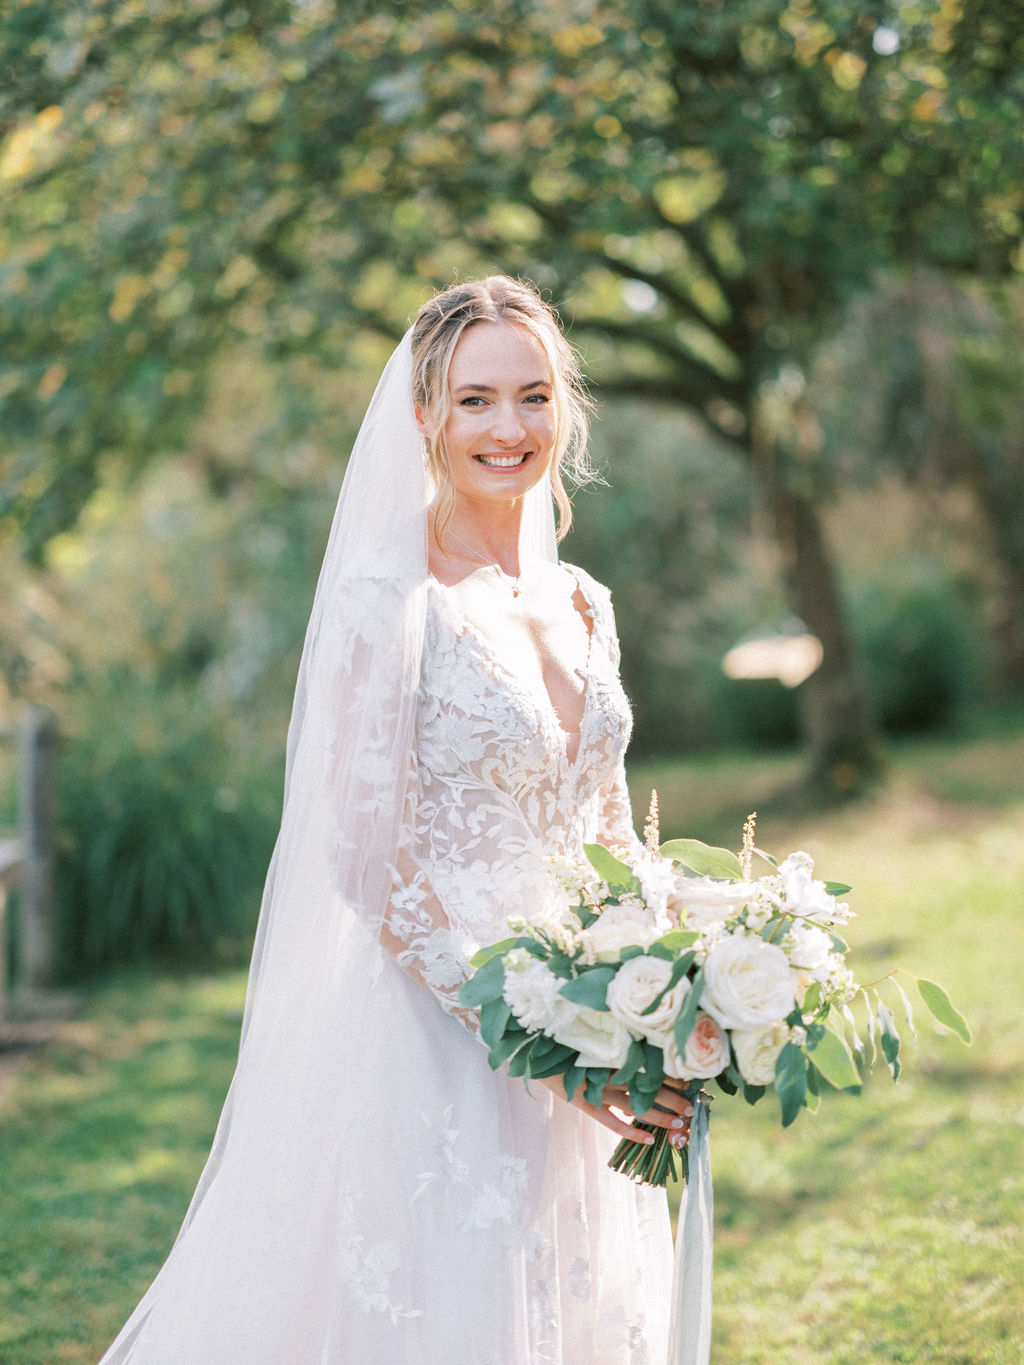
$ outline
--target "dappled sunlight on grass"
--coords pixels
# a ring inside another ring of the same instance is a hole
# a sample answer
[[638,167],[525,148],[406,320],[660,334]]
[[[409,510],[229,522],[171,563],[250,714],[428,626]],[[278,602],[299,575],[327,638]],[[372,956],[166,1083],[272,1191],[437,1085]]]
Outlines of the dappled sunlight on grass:
[[[653,778],[661,793],[665,834],[689,834],[736,846],[746,811],[759,808],[759,844],[781,854],[805,846],[826,875],[853,882],[852,962],[866,980],[899,966],[942,981],[975,1030],[971,1050],[933,1022],[911,987],[919,1038],[903,1049],[904,1073],[895,1088],[882,1064],[858,1099],[833,1092],[783,1133],[772,1096],[754,1108],[719,1096],[712,1109],[716,1215],[715,1365],[1018,1365],[1024,1332],[1024,1251],[1019,1222],[1024,1179],[1024,934],[1020,922],[1024,859],[1024,733],[1020,728],[965,749],[952,744],[903,745],[887,790],[838,811],[803,814],[786,804],[796,760],[739,756],[638,768],[633,785],[636,807],[644,810]],[[11,1175],[0,1198],[0,1221],[14,1232],[0,1243],[0,1357],[6,1365],[93,1365],[165,1257],[200,1173],[235,1062],[245,977],[235,971],[222,977],[120,976],[96,994],[86,1015],[66,1027],[59,1042],[29,1062],[0,1112],[0,1166]]]
[[[1019,1214],[1024,1170],[1024,932],[1020,916],[1024,883],[1024,735],[1019,727],[967,749],[948,742],[901,747],[889,786],[869,800],[807,818],[758,796],[760,846],[782,855],[800,845],[813,853],[823,874],[853,883],[852,963],[866,980],[897,966],[940,980],[968,1017],[976,1039],[970,1050],[932,1021],[911,987],[919,1038],[903,1050],[904,1073],[895,1088],[882,1064],[859,1099],[827,1092],[819,1109],[782,1133],[773,1097],[754,1108],[723,1098],[713,1105],[712,1138],[716,1212],[715,1365],[869,1365],[890,1361],[952,1365],[1017,1365],[1024,1335],[1024,1250]],[[722,791],[689,764],[678,780],[659,785],[666,834],[694,833],[685,813],[701,792]],[[752,785],[784,794],[786,773],[775,760],[754,761]],[[704,804],[699,821],[706,836],[736,847],[740,828],[724,829],[721,812]],[[654,771],[634,772],[634,798],[642,806]],[[736,786],[726,815],[739,810],[740,768],[729,765]]]

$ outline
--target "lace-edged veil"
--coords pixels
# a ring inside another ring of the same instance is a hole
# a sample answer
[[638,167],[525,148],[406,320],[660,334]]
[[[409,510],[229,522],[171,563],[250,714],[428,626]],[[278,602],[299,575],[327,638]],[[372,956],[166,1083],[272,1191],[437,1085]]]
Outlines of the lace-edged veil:
[[[371,993],[389,989],[378,934],[391,886],[413,743],[427,598],[427,510],[432,494],[412,404],[411,329],[383,372],[352,450],[323,563],[303,651],[289,730],[282,824],[268,873],[252,960],[238,1063],[205,1169],[170,1257],[101,1364],[180,1365],[186,1360],[235,1362],[244,1359],[243,1338],[260,1343],[260,1359],[317,1360],[330,1335],[345,1181],[388,1094],[379,1049],[360,1046],[360,1027]],[[555,559],[554,517],[546,479],[529,493],[520,543],[523,556]]]

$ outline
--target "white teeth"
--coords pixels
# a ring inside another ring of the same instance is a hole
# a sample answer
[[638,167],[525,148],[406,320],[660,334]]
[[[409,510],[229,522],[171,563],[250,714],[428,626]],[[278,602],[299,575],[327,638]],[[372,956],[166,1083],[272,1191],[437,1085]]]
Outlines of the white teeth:
[[481,462],[489,466],[500,468],[509,468],[520,465],[527,457],[525,453],[508,456],[480,455],[479,458]]

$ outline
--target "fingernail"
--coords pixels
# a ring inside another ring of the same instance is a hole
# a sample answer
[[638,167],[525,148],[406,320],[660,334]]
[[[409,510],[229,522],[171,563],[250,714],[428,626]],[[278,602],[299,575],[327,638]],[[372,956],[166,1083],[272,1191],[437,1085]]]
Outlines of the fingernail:
[[692,1116],[693,1112],[693,1108],[692,1104],[688,1104],[684,1110],[684,1114],[688,1117]]
[[643,1141],[644,1145],[653,1145],[654,1141],[654,1136],[649,1134],[644,1137]]
[[671,1127],[674,1129],[681,1129],[684,1125],[684,1119],[676,1117],[671,1123]]

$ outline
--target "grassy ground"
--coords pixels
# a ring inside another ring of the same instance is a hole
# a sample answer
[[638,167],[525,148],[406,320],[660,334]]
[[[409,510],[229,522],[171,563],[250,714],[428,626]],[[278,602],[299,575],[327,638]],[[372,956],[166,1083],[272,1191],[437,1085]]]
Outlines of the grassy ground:
[[[719,1097],[713,1122],[717,1242],[714,1365],[874,1365],[878,1362],[1017,1365],[1024,1352],[1024,1244],[1019,1227],[1024,1165],[1024,929],[1024,726],[960,743],[909,744],[897,751],[890,787],[874,801],[823,815],[800,810],[786,794],[795,772],[791,759],[733,757],[646,767],[634,773],[635,802],[642,809],[653,781],[661,792],[665,834],[690,833],[734,846],[747,808],[759,806],[761,845],[782,854],[802,845],[815,855],[822,873],[855,883],[854,960],[863,978],[897,963],[942,981],[971,1020],[977,1041],[969,1051],[918,1013],[919,1044],[906,1052],[906,1073],[894,1089],[882,1071],[859,1100],[834,1094],[782,1134],[771,1097],[755,1108]],[[119,978],[97,991],[85,1016],[23,1070],[0,1110],[0,1359],[4,1365],[93,1365],[165,1255],[200,1170],[233,1064],[245,980],[236,973],[214,978]]]

